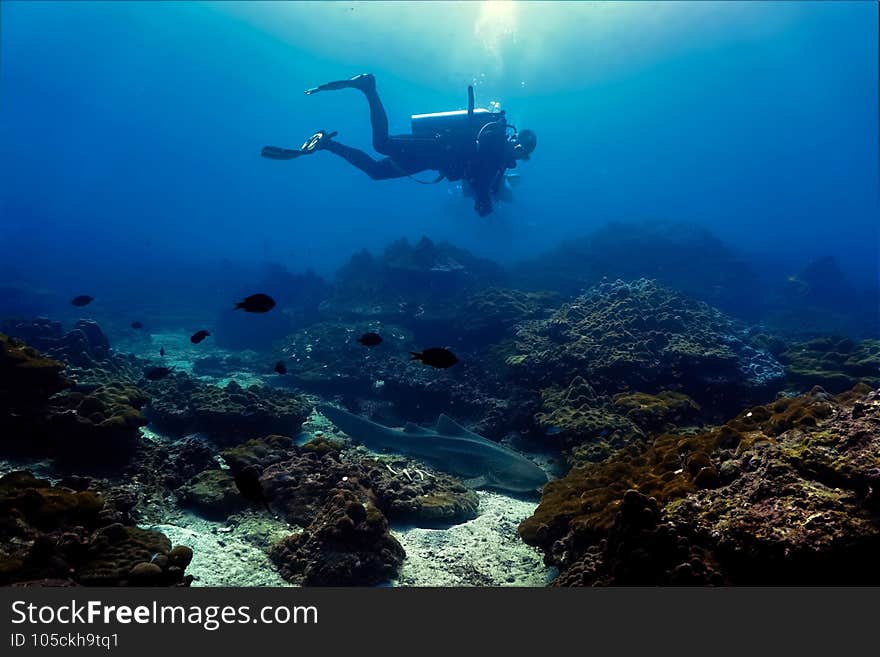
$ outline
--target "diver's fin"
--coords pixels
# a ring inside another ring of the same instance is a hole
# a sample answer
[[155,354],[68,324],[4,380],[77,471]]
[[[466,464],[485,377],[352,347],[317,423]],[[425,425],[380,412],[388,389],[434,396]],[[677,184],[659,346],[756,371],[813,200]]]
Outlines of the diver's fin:
[[348,80],[338,80],[319,85],[319,86],[305,90],[304,94],[311,95],[321,91],[338,90],[352,86]]
[[308,96],[321,91],[336,90],[347,88],[357,88],[365,91],[375,84],[375,79],[371,73],[357,75],[349,79],[332,81],[304,91]]
[[302,155],[306,155],[301,151],[296,151],[289,148],[281,148],[278,146],[263,146],[263,150],[260,151],[260,155],[271,160],[292,160]]
[[264,146],[261,152],[261,156],[269,159],[282,160],[289,160],[294,159],[302,155],[307,154],[299,150],[288,149],[272,146]]

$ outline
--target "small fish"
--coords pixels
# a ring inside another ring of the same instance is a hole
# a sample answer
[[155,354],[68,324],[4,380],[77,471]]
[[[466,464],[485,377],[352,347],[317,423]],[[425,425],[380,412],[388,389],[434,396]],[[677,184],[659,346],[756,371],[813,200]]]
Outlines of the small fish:
[[161,357],[164,357],[166,352],[165,353],[164,347],[160,347],[160,352],[159,352]]
[[81,295],[77,296],[71,300],[71,305],[78,307],[82,307],[87,305],[91,303],[94,299],[94,297],[87,295]]
[[369,347],[373,347],[381,344],[383,340],[381,336],[374,332],[368,332],[361,336],[357,341],[364,346]]
[[278,375],[283,375],[287,373],[287,369],[285,363],[282,361],[278,361],[275,365],[274,370]]
[[138,330],[143,328],[143,324],[139,321],[133,321],[130,326],[134,329],[138,329]]
[[242,301],[235,304],[235,309],[241,309],[251,313],[264,313],[274,308],[276,304],[274,300],[266,294],[258,293],[247,297]]
[[193,344],[197,344],[203,341],[207,337],[212,334],[211,332],[203,329],[198,331],[191,336],[190,340]]
[[546,435],[551,436],[557,435],[561,433],[562,433],[563,429],[561,427],[555,426],[550,426],[545,432]]
[[269,509],[266,497],[260,481],[261,470],[256,465],[248,465],[234,476],[234,482],[241,495],[251,502],[265,506],[268,511]]
[[149,370],[144,374],[145,378],[151,381],[157,381],[163,379],[171,373],[171,369],[166,367],[154,367]]
[[437,368],[447,368],[459,362],[457,357],[450,351],[444,348],[436,347],[426,349],[421,352],[410,352],[411,356],[411,360],[417,360],[427,365]]

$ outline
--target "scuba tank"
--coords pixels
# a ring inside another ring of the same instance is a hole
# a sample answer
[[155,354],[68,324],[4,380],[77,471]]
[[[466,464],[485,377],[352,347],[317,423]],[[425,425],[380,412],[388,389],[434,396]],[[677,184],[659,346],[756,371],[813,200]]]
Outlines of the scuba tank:
[[[483,108],[475,108],[473,86],[468,86],[468,105],[466,110],[459,110],[411,115],[411,132],[414,137],[444,143],[444,150],[463,152],[469,156],[473,153],[481,153],[481,140],[484,136],[492,142],[492,135],[505,139],[507,130],[512,130],[516,136],[516,127],[506,122],[505,110],[493,111]],[[462,175],[456,172],[453,176],[442,170],[435,181],[428,182],[409,177],[423,184],[434,184],[447,177],[450,181],[462,179]],[[497,194],[501,186],[493,185],[493,192]],[[463,185],[462,189],[466,195],[470,185]],[[506,187],[506,181],[502,179],[497,181]],[[510,192],[508,187],[503,192]]]
[[415,114],[411,116],[411,131],[414,136],[425,138],[452,138],[478,142],[479,138],[485,130],[498,129],[506,130],[509,126],[506,121],[504,110],[494,111],[483,108],[474,108],[474,87],[468,86],[468,108],[464,110],[457,110],[424,114]]

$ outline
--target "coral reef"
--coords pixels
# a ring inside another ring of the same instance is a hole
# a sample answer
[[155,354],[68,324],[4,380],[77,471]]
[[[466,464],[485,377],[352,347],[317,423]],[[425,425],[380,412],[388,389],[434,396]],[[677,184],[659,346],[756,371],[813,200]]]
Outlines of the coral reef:
[[445,243],[436,244],[427,238],[423,238],[414,246],[404,239],[390,244],[381,256],[376,257],[365,251],[356,254],[337,272],[332,296],[321,304],[321,313],[326,319],[359,321],[368,320],[399,325],[412,330],[420,342],[433,342],[455,334],[461,318],[461,306],[468,295],[480,289],[502,284],[505,276],[500,266],[488,260],[478,258],[466,251]]
[[57,395],[49,401],[47,425],[55,455],[60,458],[94,466],[113,464],[125,460],[131,455],[140,436],[139,428],[147,424],[147,418],[139,411],[150,400],[143,391],[133,386],[119,383],[100,386],[89,394],[73,391]]
[[88,391],[102,385],[118,382],[134,384],[141,380],[144,362],[133,356],[114,353],[106,336],[97,323],[91,320],[78,320],[70,331],[65,332],[61,323],[43,317],[31,320],[9,319],[0,323],[0,331],[23,340],[49,357],[66,363],[65,375],[75,382],[77,390]]
[[72,384],[61,375],[64,364],[45,357],[19,340],[0,334],[0,407],[3,411],[0,415],[0,453],[9,454],[35,451],[45,446],[45,432],[41,430],[47,399]]
[[761,310],[763,300],[760,295],[756,276],[745,263],[709,231],[696,225],[676,222],[647,221],[643,222],[611,222],[587,236],[570,241],[514,268],[512,274],[516,288],[533,290],[542,289],[555,290],[567,296],[573,296],[601,282],[603,278],[629,280],[641,278],[650,278],[737,316],[752,318]]
[[[540,583],[557,571],[555,586],[880,584],[880,341],[869,331],[877,312],[830,258],[817,261],[772,293],[710,233],[684,224],[613,224],[506,273],[500,266],[445,243],[399,240],[377,255],[358,253],[338,271],[334,284],[270,264],[255,281],[253,267],[228,265],[217,296],[250,280],[241,297],[259,290],[273,296],[278,308],[262,315],[225,310],[211,323],[217,300],[203,300],[172,315],[152,304],[108,316],[106,327],[149,360],[116,353],[98,323],[83,319],[70,326],[44,319],[0,320],[0,472],[29,467],[0,477],[0,585],[189,585],[193,550],[171,543],[198,536],[196,562],[204,582],[336,585],[430,582],[481,584]],[[545,486],[538,506],[471,488],[411,457],[371,452],[354,444],[312,407],[315,395],[387,426],[432,423],[441,412],[499,443],[541,450],[541,467],[570,468]],[[458,358],[455,367],[438,370],[410,360],[410,354],[433,346],[450,348]],[[181,327],[210,328],[213,338],[195,347]],[[158,362],[169,367],[149,381],[144,371]],[[357,337],[374,331],[383,339],[360,343]],[[750,329],[732,316],[762,319]],[[815,330],[839,326],[839,336]]]
[[744,403],[764,401],[783,376],[782,366],[768,353],[753,348],[737,336],[738,327],[735,322],[704,303],[690,299],[653,281],[642,279],[631,283],[603,283],[557,310],[548,320],[524,322],[516,334],[516,353],[506,359],[514,376],[524,384],[543,387],[566,385],[576,376],[582,376],[601,394],[637,391],[656,394],[663,390],[680,392],[692,398],[709,413],[720,415],[735,412]]
[[7,529],[23,521],[39,529],[48,529],[66,524],[87,526],[95,524],[104,505],[102,497],[90,491],[76,491],[55,487],[47,480],[37,479],[27,471],[16,471],[0,477],[0,503],[2,507]]
[[457,327],[460,337],[470,345],[486,345],[500,340],[511,327],[520,322],[529,319],[535,319],[549,314],[558,304],[559,295],[553,292],[525,292],[517,290],[492,287],[472,293],[465,301],[460,313],[461,317]]
[[136,387],[119,383],[100,386],[87,393],[65,389],[72,385],[60,374],[64,364],[42,356],[35,350],[15,339],[0,335],[0,404],[9,410],[0,420],[0,427],[4,438],[2,448],[5,453],[26,454],[45,454],[57,459],[71,461],[91,467],[99,467],[124,461],[131,453],[140,436],[139,428],[148,422],[139,411],[147,401],[146,395]]
[[830,392],[838,393],[853,387],[857,383],[862,382],[875,387],[880,385],[880,340],[873,339],[856,342],[848,338],[838,336],[819,338],[793,345],[780,355],[789,383],[803,390],[818,385]]
[[183,581],[183,573],[192,558],[192,552],[183,545],[173,549],[169,539],[159,532],[124,526],[120,524],[111,524],[97,531],[86,548],[83,557],[84,562],[77,571],[77,579],[82,584],[92,586],[167,586]]
[[[381,380],[388,356],[403,356],[409,360],[409,351],[418,348],[411,332],[399,326],[374,322],[360,322],[344,323],[327,321],[314,324],[288,336],[284,339],[283,353],[288,357],[285,361],[289,375],[293,382],[307,390],[318,392],[339,394],[348,391],[360,391],[373,385],[375,381]],[[378,332],[384,341],[375,348],[367,348],[357,342],[359,336],[372,331]]]
[[292,439],[286,436],[278,435],[270,435],[265,437],[252,439],[242,444],[224,450],[220,453],[233,475],[250,466],[258,467],[261,471],[269,466],[289,458],[294,450],[294,444]]
[[230,514],[238,512],[249,506],[247,500],[241,495],[236,486],[232,475],[228,471],[217,469],[207,469],[198,474],[177,490],[178,499],[181,506],[192,509],[205,518],[224,521]]
[[206,463],[207,467],[193,476],[175,491],[179,502],[183,507],[192,509],[204,518],[216,520],[225,520],[228,516],[253,506],[255,502],[247,499],[240,493],[234,477],[248,468],[255,468],[258,474],[270,466],[290,458],[296,452],[291,438],[279,435],[271,435],[263,438],[253,439],[242,444],[223,450],[220,454],[225,469],[216,468],[217,462],[212,460]]
[[343,459],[338,446],[329,441],[313,441],[295,449],[295,455],[264,469],[260,482],[271,507],[292,523],[304,526],[312,522],[332,491],[342,487],[359,490],[393,522],[431,527],[444,526],[469,520],[477,515],[478,499],[474,491],[467,489],[459,480],[402,457],[389,457],[379,461],[363,457],[360,450],[348,451]]
[[5,408],[19,412],[36,410],[52,395],[68,387],[70,384],[61,374],[64,364],[42,355],[34,348],[19,340],[0,333],[0,403]]
[[[673,583],[667,557],[643,571],[638,581],[609,579],[609,568],[617,572],[623,565],[610,565],[623,554],[612,533],[628,497],[645,496],[652,519],[643,526],[645,543],[639,553],[667,554],[655,544],[658,531],[677,534],[688,553],[685,583],[724,580],[733,583],[864,583],[880,581],[880,569],[870,555],[880,543],[874,487],[880,467],[877,427],[880,423],[880,392],[861,385],[834,398],[819,387],[800,397],[782,397],[771,403],[744,411],[719,428],[696,435],[660,435],[644,450],[629,447],[603,462],[573,467],[565,477],[547,484],[537,511],[519,526],[524,541],[544,549],[546,562],[561,568],[560,583]],[[675,527],[661,529],[669,521]],[[702,566],[692,562],[696,554]]]
[[270,556],[286,579],[297,580],[308,586],[366,586],[375,585],[395,578],[405,555],[403,548],[389,533],[387,520],[368,498],[351,490],[335,489],[310,526],[302,532],[285,538],[271,549]]
[[177,440],[166,439],[156,436],[147,430],[143,440],[138,443],[135,453],[120,473],[123,481],[108,479],[100,485],[104,488],[111,488],[112,494],[131,500],[131,506],[121,521],[127,524],[126,517],[142,522],[160,520],[165,501],[175,499],[177,490],[205,469],[219,469],[215,452],[207,442],[197,437],[189,437]]
[[613,407],[647,433],[660,433],[695,421],[700,410],[699,406],[686,395],[677,392],[661,391],[656,395],[638,392],[632,393],[619,393],[613,396]]
[[[195,458],[190,455],[180,460],[192,463],[199,467],[199,471],[190,474],[183,484],[175,487],[174,492],[180,505],[193,511],[206,519],[224,521],[231,515],[249,508],[263,508],[260,504],[243,496],[234,478],[248,467],[255,468],[258,473],[271,465],[290,458],[295,449],[291,438],[279,435],[272,435],[256,439],[222,450],[216,459],[204,441],[193,438],[178,444],[178,452],[185,448],[189,451],[196,450]],[[181,480],[172,471],[170,480],[165,483],[170,485]]]
[[554,586],[621,586],[634,585],[689,586],[721,585],[725,583],[724,576],[716,570],[705,550],[692,544],[674,523],[662,522],[656,499],[647,497],[634,490],[629,490],[625,494],[607,536],[589,548],[575,560],[570,561],[566,539],[562,539],[554,545],[556,561],[565,566],[563,573],[553,582]]
[[245,389],[233,381],[224,387],[202,384],[183,374],[176,374],[148,386],[153,397],[146,411],[151,424],[162,431],[179,436],[195,433],[205,433],[220,444],[235,444],[260,435],[275,434],[295,435],[311,411],[310,405],[300,396],[281,390],[253,385]]
[[[365,250],[355,255],[336,274],[333,302],[342,299],[374,299],[384,296],[397,295],[400,301],[412,301],[419,297],[426,300],[447,295],[457,295],[501,282],[504,277],[502,269],[491,261],[475,257],[468,252],[444,242],[437,244],[425,237],[413,246],[405,238],[390,244],[381,256],[375,257]],[[361,318],[370,312],[357,312]]]
[[[880,541],[876,487],[880,470],[880,392],[860,386],[835,398],[817,387],[801,398],[779,401],[770,418],[747,418],[775,440],[756,444],[731,458],[723,487],[701,490],[668,506],[665,512],[671,521],[688,525],[690,534],[709,548],[734,582],[745,584],[833,584],[864,585],[880,583],[880,570],[875,557]],[[743,430],[747,430],[746,417],[739,417]]]
[[608,398],[597,395],[596,391],[581,377],[575,377],[567,388],[548,388],[542,391],[542,411],[536,414],[535,419],[538,426],[552,442],[574,449],[574,460],[600,461],[615,451],[631,444],[644,441],[645,435],[642,429],[619,410],[610,404]]
[[287,460],[270,466],[263,471],[260,481],[263,490],[270,503],[270,507],[278,512],[291,523],[304,526],[311,523],[325,503],[331,491],[341,486],[349,486],[360,489],[364,487],[361,482],[366,479],[366,471],[359,464],[340,462],[338,453],[332,451],[321,454],[314,451],[303,449]]
[[52,485],[49,481],[36,478],[28,472],[18,471],[0,477],[0,585],[47,580],[57,583],[67,582],[85,585],[122,586],[129,585],[154,586],[189,585],[190,578],[183,573],[193,554],[185,547],[172,548],[170,541],[162,534],[116,523],[106,524],[105,501],[102,495],[90,490],[76,491]]
[[369,481],[375,495],[376,504],[392,522],[427,527],[439,527],[464,522],[477,516],[479,501],[476,492],[462,485],[460,481],[446,474],[415,466],[409,460],[400,458],[383,461],[365,461],[364,465],[368,470]]
[[177,491],[181,504],[193,509],[206,518],[224,519],[229,515],[247,507],[249,503],[240,495],[233,480],[235,474],[251,466],[261,472],[260,486],[271,507],[289,522],[302,526],[312,523],[333,492],[341,488],[357,489],[393,521],[433,527],[463,522],[476,516],[478,501],[476,494],[451,476],[433,471],[403,458],[396,458],[383,462],[363,458],[358,451],[348,453],[342,460],[339,444],[323,439],[314,440],[295,448],[291,439],[283,436],[267,436],[223,451],[222,455],[230,470],[208,469],[198,474]]
[[[396,326],[365,322],[348,325],[334,322],[320,322],[289,336],[284,351],[288,356],[288,378],[303,390],[325,395],[339,395],[352,407],[362,406],[361,412],[387,424],[404,424],[408,421],[433,422],[440,413],[453,413],[464,421],[472,420],[480,434],[498,438],[531,422],[528,405],[524,403],[516,386],[512,385],[492,362],[479,357],[471,358],[458,351],[462,363],[443,371],[425,367],[411,360],[409,353],[419,348],[409,331]],[[356,339],[369,330],[377,330],[384,338],[383,344],[371,349],[357,343]]]

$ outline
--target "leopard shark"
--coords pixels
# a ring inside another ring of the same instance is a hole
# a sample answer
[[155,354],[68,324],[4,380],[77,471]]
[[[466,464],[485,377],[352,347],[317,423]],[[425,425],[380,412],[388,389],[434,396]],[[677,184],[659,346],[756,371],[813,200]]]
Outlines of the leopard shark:
[[465,484],[473,488],[489,488],[518,493],[532,492],[541,489],[548,479],[544,470],[520,453],[467,430],[446,415],[441,413],[434,428],[425,428],[409,422],[402,430],[384,426],[331,405],[321,404],[317,410],[356,442],[374,451],[391,451],[422,459],[441,470],[463,478]]

